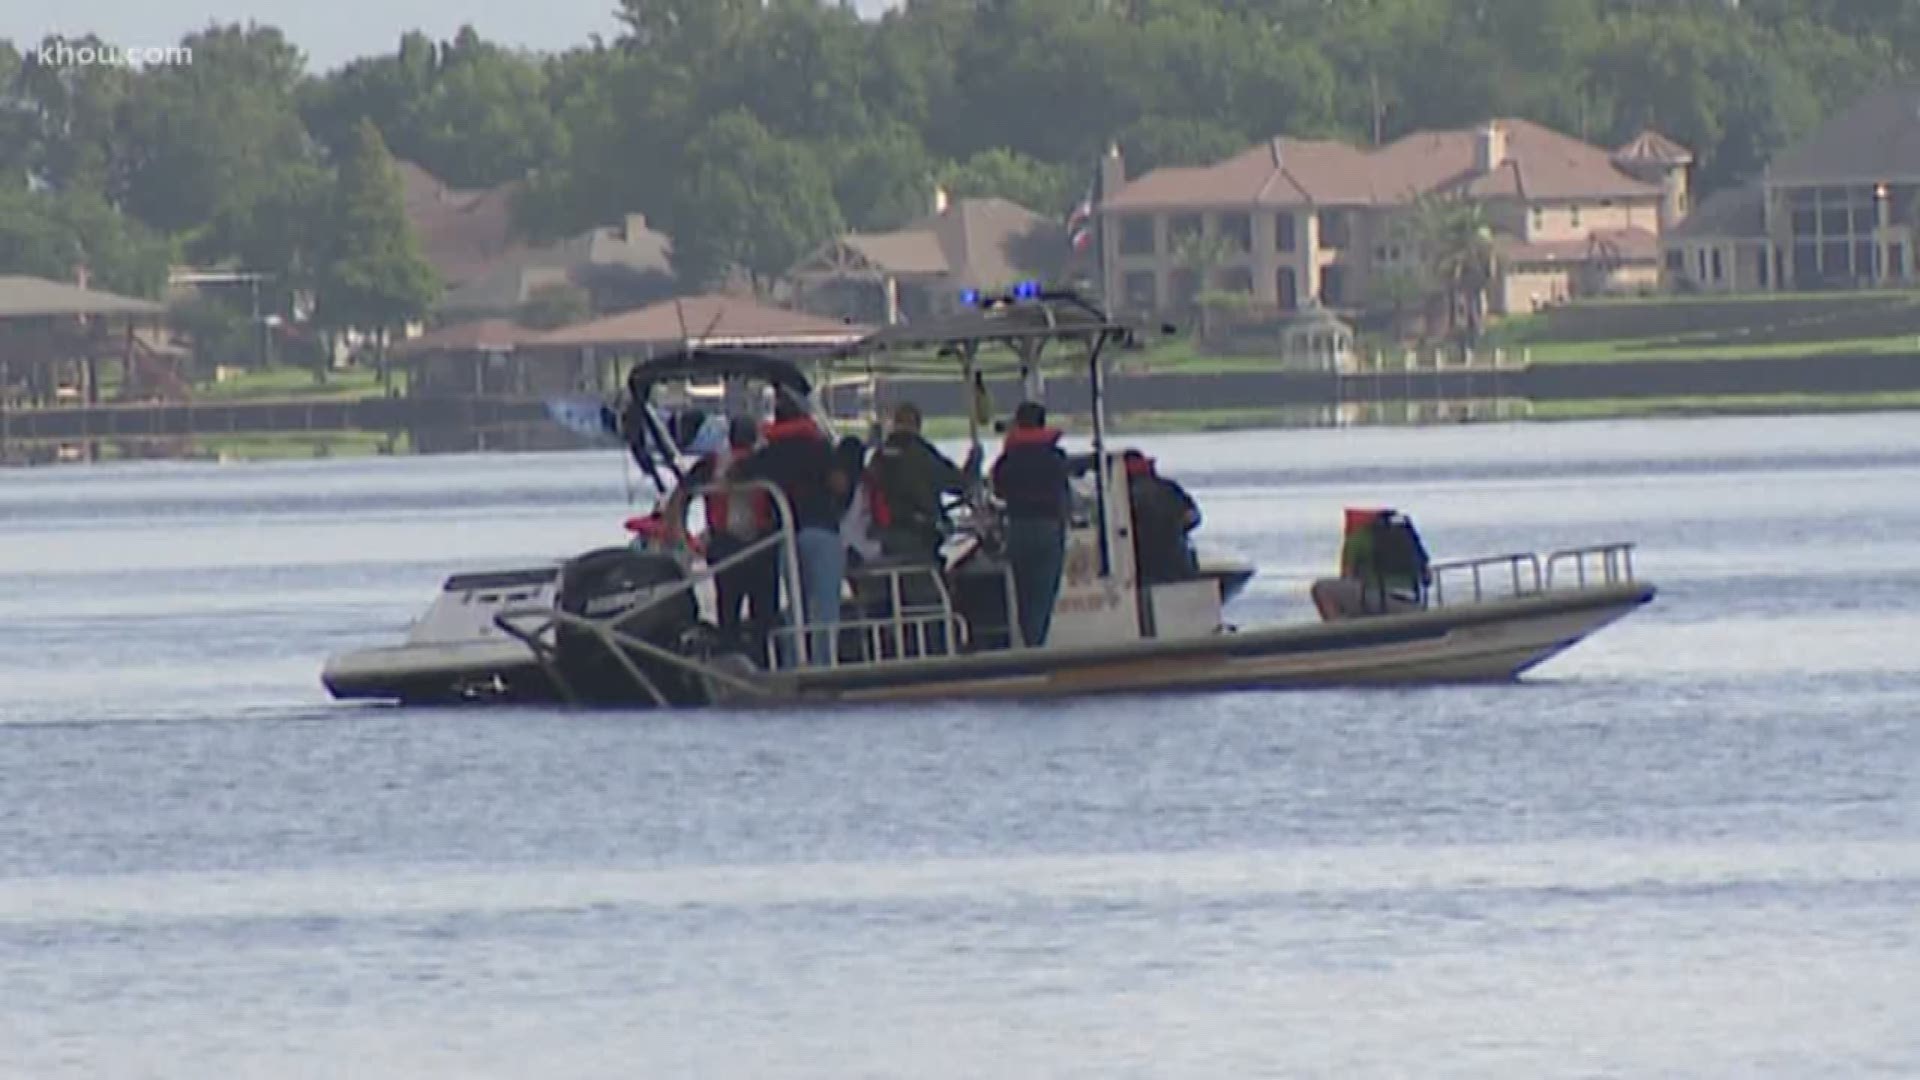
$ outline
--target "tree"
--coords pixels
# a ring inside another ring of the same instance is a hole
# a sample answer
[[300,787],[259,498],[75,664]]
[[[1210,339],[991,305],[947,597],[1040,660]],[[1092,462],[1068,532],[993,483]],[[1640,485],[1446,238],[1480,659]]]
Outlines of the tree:
[[1410,226],[1427,278],[1446,300],[1448,332],[1460,336],[1464,323],[1464,339],[1470,342],[1479,339],[1485,312],[1487,290],[1498,275],[1492,228],[1482,204],[1455,195],[1425,195],[1413,201]]
[[897,123],[889,125],[847,146],[832,158],[833,184],[836,201],[845,211],[850,227],[867,231],[883,231],[898,228],[928,213],[936,168],[915,131]]
[[1001,197],[1044,215],[1064,211],[1079,193],[1075,188],[1076,182],[1084,183],[1091,174],[1092,162],[1079,171],[1033,159],[1010,149],[998,148],[976,154],[965,161],[941,170],[940,183],[954,198]]
[[20,274],[70,282],[83,267],[93,286],[135,296],[158,297],[165,285],[172,253],[170,244],[119,213],[98,194],[89,191],[36,193],[20,189],[0,189],[0,273]]
[[454,40],[441,46],[429,89],[409,104],[398,119],[407,141],[399,144],[401,153],[452,185],[485,188],[524,177],[528,172],[551,161],[560,152],[562,133],[545,98],[546,74],[536,61],[481,40],[471,27],[462,27]]
[[687,149],[678,174],[670,230],[675,239],[673,261],[683,283],[704,286],[716,285],[731,269],[748,273],[756,291],[761,291],[811,249],[843,229],[827,172],[808,147],[772,136],[751,114],[737,110],[718,116],[702,130]]
[[261,189],[272,185],[285,164],[305,159],[308,142],[293,99],[303,62],[298,51],[273,29],[231,26],[190,35],[182,41],[195,58],[191,65],[160,66],[141,73],[137,90],[126,103],[123,148],[126,172],[125,209],[147,224],[166,233],[186,233],[204,229],[229,203],[246,204],[263,197]]
[[331,331],[354,330],[371,335],[380,351],[384,377],[384,339],[393,331],[423,317],[438,292],[433,271],[423,258],[404,214],[399,180],[390,155],[371,121],[361,121],[351,152],[340,162],[330,218],[330,239],[319,271],[315,323]]
[[591,312],[590,298],[586,290],[571,282],[559,281],[543,285],[533,291],[516,313],[515,322],[532,329],[550,330],[574,324],[585,320]]

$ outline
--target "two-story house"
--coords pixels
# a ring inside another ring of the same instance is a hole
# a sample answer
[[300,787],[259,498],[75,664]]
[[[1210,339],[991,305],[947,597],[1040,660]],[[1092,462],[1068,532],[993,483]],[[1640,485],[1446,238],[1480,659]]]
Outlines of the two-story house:
[[1105,293],[1130,310],[1188,312],[1203,291],[1239,292],[1261,305],[1289,311],[1313,301],[1334,308],[1365,308],[1376,280],[1395,268],[1415,269],[1422,262],[1408,218],[1415,201],[1423,195],[1455,195],[1482,205],[1492,230],[1498,270],[1486,302],[1495,313],[1524,311],[1579,295],[1652,288],[1659,282],[1659,235],[1686,213],[1689,153],[1651,131],[1615,151],[1601,149],[1525,120],[1498,119],[1472,129],[1419,132],[1373,150],[1335,141],[1276,138],[1212,166],[1157,169],[1129,182],[1117,148],[1103,162],[1100,222]]
[[1668,272],[1683,286],[1697,291],[1734,292],[1847,287],[1880,287],[1911,282],[1916,275],[1915,231],[1920,228],[1920,86],[1890,87],[1867,96],[1831,118],[1774,159],[1757,181],[1713,195],[1665,244]]

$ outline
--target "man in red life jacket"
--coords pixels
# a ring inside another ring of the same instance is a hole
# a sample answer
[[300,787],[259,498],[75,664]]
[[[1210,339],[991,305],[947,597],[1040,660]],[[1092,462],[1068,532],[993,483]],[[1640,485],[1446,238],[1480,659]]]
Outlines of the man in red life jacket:
[[1131,448],[1123,453],[1131,509],[1137,578],[1143,584],[1185,581],[1197,576],[1197,560],[1188,534],[1200,524],[1201,514],[1193,499],[1180,485],[1159,475],[1153,459]]
[[1037,649],[1045,644],[1062,578],[1069,507],[1069,470],[1066,456],[1057,444],[1062,433],[1046,425],[1046,410],[1040,403],[1028,401],[1019,405],[991,476],[995,491],[1005,505],[1007,557],[1014,576],[1019,625],[1025,646]]
[[[740,464],[752,455],[758,443],[758,427],[750,417],[735,417],[728,424],[727,445],[701,458],[670,498],[665,515],[672,529],[684,531],[690,493],[702,487],[714,488],[702,497],[707,530],[704,555],[709,566],[721,564],[773,530],[774,520],[771,497],[764,491],[746,487],[728,489],[727,481],[736,477]],[[778,618],[778,553],[771,547],[715,574],[719,624],[723,632],[757,658],[764,659],[766,638]]]
[[783,392],[775,399],[775,421],[764,429],[765,444],[737,466],[736,476],[770,481],[780,489],[792,507],[802,596],[788,598],[791,609],[805,612],[805,621],[812,629],[809,652],[812,664],[829,665],[840,611],[842,583],[845,575],[846,551],[840,532],[840,521],[852,483],[823,432],[798,400]]

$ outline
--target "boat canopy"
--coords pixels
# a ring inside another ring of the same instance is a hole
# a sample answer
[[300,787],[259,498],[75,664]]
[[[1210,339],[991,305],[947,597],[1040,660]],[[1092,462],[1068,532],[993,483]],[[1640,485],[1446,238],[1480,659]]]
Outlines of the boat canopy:
[[633,400],[645,401],[656,384],[681,380],[733,379],[763,383],[805,397],[811,393],[811,384],[794,361],[779,355],[748,350],[691,348],[644,360],[631,369],[626,383]]

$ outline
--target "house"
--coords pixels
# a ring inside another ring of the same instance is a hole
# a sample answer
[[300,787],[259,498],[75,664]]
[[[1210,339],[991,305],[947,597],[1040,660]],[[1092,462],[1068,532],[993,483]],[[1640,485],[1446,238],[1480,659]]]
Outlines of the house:
[[518,398],[601,391],[597,369],[576,357],[529,352],[525,347],[547,332],[521,326],[507,319],[488,318],[442,327],[401,343],[393,348],[393,360],[409,370],[408,395],[415,398],[454,397],[499,397]]
[[587,291],[594,310],[622,310],[664,299],[673,294],[675,277],[671,262],[671,241],[665,235],[649,228],[644,214],[627,214],[620,225],[592,229],[557,243],[537,248],[521,248],[501,257],[477,277],[446,293],[435,306],[436,315],[452,321],[489,316],[512,316],[542,289],[557,284],[569,284]]
[[507,257],[526,253],[527,247],[515,238],[511,205],[520,185],[514,182],[483,190],[455,189],[411,161],[400,160],[395,163],[401,182],[405,215],[419,242],[423,257],[434,268],[444,289],[452,290],[478,279]]
[[1762,176],[1745,187],[1717,195],[1700,207],[1701,222],[1688,221],[1666,246],[1667,267],[1685,287],[1706,291],[1791,290],[1843,287],[1876,287],[1913,281],[1916,273],[1915,229],[1920,226],[1920,86],[1899,86],[1871,93],[1826,121],[1769,163]]
[[1068,250],[1064,227],[1002,197],[950,199],[944,189],[935,189],[930,214],[900,230],[881,233],[849,233],[825,243],[798,262],[787,274],[796,306],[818,314],[888,325],[948,313],[958,304],[963,291],[1003,289],[1023,280],[1051,277],[1060,267]]
[[1204,291],[1249,294],[1257,305],[1291,312],[1313,301],[1338,310],[1366,307],[1374,284],[1396,270],[1411,270],[1421,260],[1408,228],[1411,206],[1422,196],[1456,196],[1481,204],[1494,231],[1499,275],[1487,298],[1494,313],[1525,311],[1576,296],[1654,288],[1660,277],[1659,235],[1685,214],[1691,154],[1653,131],[1609,152],[1526,120],[1497,118],[1472,129],[1418,132],[1376,149],[1336,141],[1275,138],[1209,167],[1160,168],[1129,182],[1117,147],[1103,160],[1099,218],[1103,287],[1120,308],[1159,313],[1190,314]]

